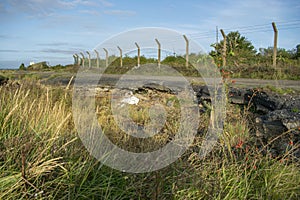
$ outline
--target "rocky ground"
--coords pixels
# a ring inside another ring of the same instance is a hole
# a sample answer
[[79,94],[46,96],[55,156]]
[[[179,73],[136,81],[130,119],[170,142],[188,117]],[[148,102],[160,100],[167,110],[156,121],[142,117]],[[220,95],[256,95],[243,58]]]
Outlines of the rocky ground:
[[[299,146],[300,140],[300,95],[290,95],[286,94],[280,95],[271,92],[267,93],[262,91],[256,90],[239,90],[233,89],[229,95],[230,96],[231,103],[241,103],[245,105],[252,104],[254,109],[250,109],[253,113],[254,119],[253,130],[258,141],[258,146],[264,146],[268,145],[268,147],[266,148],[273,157],[284,156],[285,152],[289,151],[293,152],[295,157],[300,158],[300,150]],[[240,96],[239,97],[243,96],[244,101],[240,102],[236,102],[236,91],[239,91]]]
[[[251,133],[254,139],[254,142],[258,149],[262,149],[263,153],[268,153],[273,157],[283,157],[286,152],[292,152],[295,158],[300,158],[300,150],[299,146],[300,140],[300,94],[284,94],[280,95],[270,91],[266,92],[259,89],[251,89],[229,88],[228,97],[229,103],[236,104],[249,111],[249,121],[254,123],[250,123]],[[209,94],[207,89],[204,85],[197,88],[197,95],[200,101],[207,100]]]
[[[269,90],[268,92],[261,89],[254,89],[234,88],[232,87],[228,89],[228,103],[240,106],[243,110],[247,109],[247,117],[249,121],[251,140],[251,144],[256,145],[258,150],[262,150],[262,153],[266,153],[275,158],[283,158],[287,152],[292,153],[296,159],[300,159],[300,95],[299,93],[289,94],[278,94]],[[210,101],[210,94],[208,88],[205,86],[198,86],[196,85],[192,87],[197,97],[198,103],[205,107]],[[137,93],[140,90],[147,90],[156,91],[159,93],[177,93],[178,91],[170,89],[162,85],[153,83],[144,85],[143,88],[129,88],[133,93]]]

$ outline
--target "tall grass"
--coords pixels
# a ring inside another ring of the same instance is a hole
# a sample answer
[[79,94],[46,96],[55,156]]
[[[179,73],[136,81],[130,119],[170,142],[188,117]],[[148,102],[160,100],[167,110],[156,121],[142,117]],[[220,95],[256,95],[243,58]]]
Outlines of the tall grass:
[[72,121],[70,92],[63,89],[47,87],[31,82],[24,82],[20,84],[13,84],[10,86],[1,86],[0,91],[0,145],[1,149],[0,154],[0,199],[31,199],[35,197],[42,198],[61,198],[70,199],[96,197],[120,197],[124,192],[113,187],[113,181],[121,186],[123,178],[118,173],[106,168],[98,170],[101,165],[88,155],[77,136]]
[[[202,131],[206,128],[199,126],[199,134],[191,147],[178,161],[159,171],[141,174],[132,174],[120,172],[104,166],[90,155],[85,149],[78,137],[72,121],[71,106],[71,90],[56,87],[44,86],[36,82],[31,82],[27,80],[18,84],[12,83],[0,87],[0,199],[300,199],[300,176],[299,163],[293,162],[281,162],[260,153],[250,141],[252,137],[247,119],[238,107],[230,107],[223,135],[214,149],[205,159],[200,160],[195,149],[199,149],[201,143]],[[116,124],[110,121],[109,111],[105,110],[108,98],[104,97],[98,103],[99,119],[107,120],[109,131],[117,130]],[[140,105],[139,110],[132,106],[130,115],[137,123],[146,123],[150,119],[145,105]],[[166,103],[174,98],[167,96]],[[159,102],[165,102],[161,96]],[[173,120],[171,112],[169,122]],[[170,124],[171,130],[175,130],[175,128]],[[206,112],[202,117],[210,115]],[[205,119],[201,119],[204,126]],[[125,145],[124,141],[119,142]]]

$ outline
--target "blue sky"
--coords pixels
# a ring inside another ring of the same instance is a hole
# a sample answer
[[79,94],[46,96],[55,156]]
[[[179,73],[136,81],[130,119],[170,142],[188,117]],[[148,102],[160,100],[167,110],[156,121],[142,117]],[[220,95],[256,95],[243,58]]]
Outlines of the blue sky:
[[191,39],[200,44],[207,53],[211,49],[209,45],[216,41],[216,27],[224,29],[226,33],[238,30],[251,41],[256,48],[272,46],[273,40],[272,21],[276,22],[279,32],[279,47],[291,49],[300,43],[300,0],[246,0],[242,1],[226,0],[203,1],[189,0],[153,0],[149,1],[135,0],[90,0],[0,0],[0,68],[17,68],[22,63],[28,65],[30,61],[47,61],[52,65],[73,63],[72,55],[81,51],[92,50],[100,43],[113,35],[136,28],[145,27],[159,27],[173,29],[187,35]]

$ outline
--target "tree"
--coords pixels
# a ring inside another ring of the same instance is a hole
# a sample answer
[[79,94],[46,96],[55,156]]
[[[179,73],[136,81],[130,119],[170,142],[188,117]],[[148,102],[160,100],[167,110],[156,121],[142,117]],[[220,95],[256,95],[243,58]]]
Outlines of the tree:
[[19,70],[26,70],[26,68],[23,62],[19,67]]
[[[226,37],[226,50],[227,64],[229,68],[235,68],[239,69],[241,67],[248,66],[254,61],[256,53],[256,51],[254,47],[250,41],[249,41],[237,31],[235,32],[230,32]],[[216,49],[210,52],[211,57],[212,55],[215,59],[215,62],[220,65],[221,63],[221,58],[224,41],[223,39],[220,43],[211,45]]]
[[298,60],[300,57],[300,45],[299,43],[296,47],[296,56],[295,56]]
[[[287,63],[292,59],[296,59],[297,57],[296,58],[297,52],[296,54],[296,49],[288,50],[287,50],[283,48],[278,48],[277,51],[277,58],[282,64]],[[270,65],[271,60],[272,62],[273,52],[273,47],[269,47],[267,48],[260,48],[257,56],[259,57],[261,63],[267,64]]]

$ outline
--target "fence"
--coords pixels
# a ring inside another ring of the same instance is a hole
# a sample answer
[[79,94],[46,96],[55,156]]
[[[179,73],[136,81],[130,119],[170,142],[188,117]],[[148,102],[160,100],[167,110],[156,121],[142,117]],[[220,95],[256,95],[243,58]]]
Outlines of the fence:
[[[274,35],[273,56],[273,66],[276,70],[277,56],[277,49],[278,31],[277,27],[274,21],[272,24]],[[222,61],[222,66],[225,67],[226,65],[226,56],[227,58],[226,51],[226,35],[224,29],[220,29],[223,39]],[[80,52],[81,57],[77,54],[73,55],[74,60],[74,64],[81,65],[86,68],[86,57],[83,52]],[[186,44],[185,57],[186,62],[185,65],[187,67],[189,63],[189,40],[187,36],[183,34],[183,38]],[[156,38],[154,38],[154,40],[157,44],[157,63],[158,67],[160,67],[161,61],[161,45],[160,41]],[[140,45],[136,42],[134,43],[137,49],[137,61],[136,65],[140,67],[141,50]],[[122,68],[123,64],[123,51],[121,47],[120,46],[116,46],[120,53],[119,57],[120,59],[120,65]],[[109,53],[107,49],[103,48],[103,50],[105,53],[105,66],[108,67],[109,59]],[[99,68],[100,66],[100,58],[99,53],[96,49],[94,51],[96,55],[96,67]],[[91,68],[91,53],[88,51],[86,51],[88,64],[88,67]],[[218,28],[217,30],[216,39],[218,44]],[[241,29],[245,30],[247,29],[243,28]]]

